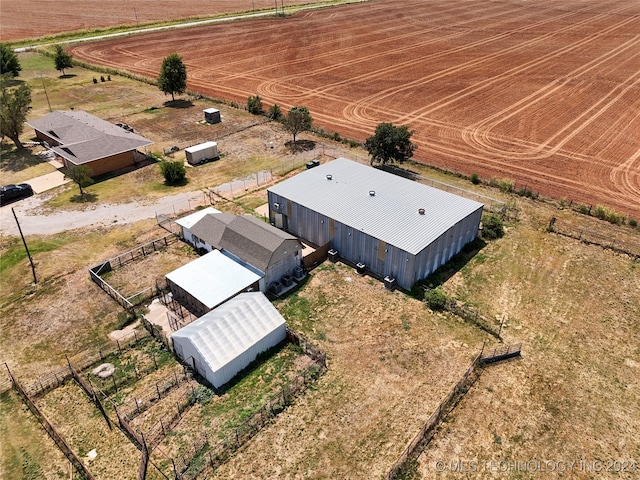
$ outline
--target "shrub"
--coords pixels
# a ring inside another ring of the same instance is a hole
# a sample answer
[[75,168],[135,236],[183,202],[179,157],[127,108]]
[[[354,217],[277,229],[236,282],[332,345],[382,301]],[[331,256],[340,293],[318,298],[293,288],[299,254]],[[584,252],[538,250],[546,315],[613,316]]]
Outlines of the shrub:
[[591,211],[591,207],[589,207],[583,204],[579,204],[576,208],[576,210],[580,213],[589,215]]
[[186,178],[186,169],[184,163],[181,161],[176,161],[172,162],[162,161],[160,165],[161,172],[165,179],[165,182],[170,185],[176,185],[180,184],[184,182]]
[[480,179],[478,174],[476,173],[472,173],[474,174],[471,174],[470,180],[472,184],[477,185],[480,183]]
[[513,182],[507,180],[501,179],[492,178],[490,182],[491,186],[497,187],[500,191],[504,193],[508,193],[512,191],[514,186]]
[[434,289],[430,290],[425,294],[425,300],[428,307],[432,310],[442,310],[445,308],[447,300],[446,294],[439,288]]
[[638,222],[634,219],[630,219],[629,221],[629,225],[634,228],[636,228],[638,226]]
[[502,220],[498,216],[493,214],[488,214],[483,221],[483,237],[487,239],[492,240],[497,239],[503,237],[504,233],[504,226]]
[[247,100],[247,109],[249,113],[256,115],[260,115],[264,112],[261,98],[258,94],[254,96],[249,96]]
[[277,103],[268,108],[268,117],[273,120],[277,121],[281,120],[283,115],[280,107]]
[[206,404],[213,398],[214,394],[211,390],[203,385],[199,385],[199,386],[190,392],[188,396],[190,403],[193,404],[197,403],[202,404]]

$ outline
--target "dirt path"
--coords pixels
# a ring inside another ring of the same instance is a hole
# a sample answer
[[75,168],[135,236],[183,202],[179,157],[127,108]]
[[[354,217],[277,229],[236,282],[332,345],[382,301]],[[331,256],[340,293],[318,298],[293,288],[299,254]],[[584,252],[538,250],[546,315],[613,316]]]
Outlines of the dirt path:
[[45,234],[53,234],[68,230],[87,227],[97,227],[118,224],[128,224],[141,220],[155,217],[157,213],[174,213],[190,209],[203,203],[204,199],[203,193],[199,191],[176,194],[160,198],[155,201],[142,203],[138,201],[126,203],[92,205],[83,210],[75,210],[59,211],[49,214],[43,212],[42,204],[46,200],[47,196],[34,196],[26,199],[0,208],[0,235],[18,235],[18,229],[11,210],[15,209],[22,231],[26,235]]

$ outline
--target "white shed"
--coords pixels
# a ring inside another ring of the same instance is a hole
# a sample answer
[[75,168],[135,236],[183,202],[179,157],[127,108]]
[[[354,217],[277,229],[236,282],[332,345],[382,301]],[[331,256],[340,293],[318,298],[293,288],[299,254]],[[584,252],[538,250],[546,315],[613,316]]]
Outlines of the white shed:
[[280,343],[286,338],[286,324],[284,319],[262,292],[249,292],[240,294],[183,328],[175,332],[171,336],[176,354],[181,360],[190,365],[217,389],[227,383],[239,372],[249,365],[259,354]]
[[191,245],[194,245],[198,242],[194,238],[190,230],[193,226],[199,222],[202,218],[209,214],[218,214],[222,212],[212,207],[207,207],[176,220],[175,223],[181,227],[182,235],[184,240]]

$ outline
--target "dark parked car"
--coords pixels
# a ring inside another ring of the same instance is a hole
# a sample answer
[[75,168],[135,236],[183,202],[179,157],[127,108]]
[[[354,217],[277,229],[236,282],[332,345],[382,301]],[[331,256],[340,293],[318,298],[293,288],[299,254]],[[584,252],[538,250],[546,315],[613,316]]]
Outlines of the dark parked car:
[[33,191],[31,185],[25,183],[17,185],[11,184],[0,187],[0,204],[3,204],[11,200],[17,199],[33,195]]

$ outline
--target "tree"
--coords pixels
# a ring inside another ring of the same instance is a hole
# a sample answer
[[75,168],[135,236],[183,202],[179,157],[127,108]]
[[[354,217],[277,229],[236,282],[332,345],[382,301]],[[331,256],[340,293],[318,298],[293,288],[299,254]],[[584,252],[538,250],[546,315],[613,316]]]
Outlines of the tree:
[[64,177],[70,179],[79,186],[80,194],[82,197],[84,194],[83,188],[87,187],[93,184],[94,180],[90,177],[91,172],[90,168],[85,165],[74,165],[67,168],[64,174]]
[[55,68],[59,71],[61,71],[62,75],[65,75],[65,68],[73,68],[72,60],[72,56],[64,50],[61,45],[56,45],[55,48],[54,60],[55,64]]
[[482,233],[483,238],[490,240],[493,240],[504,237],[504,226],[502,220],[497,215],[493,214],[487,214],[483,220],[482,225],[483,226]]
[[253,96],[249,96],[247,100],[247,110],[251,113],[255,115],[260,115],[264,113],[264,111],[261,97],[258,95]]
[[401,163],[411,158],[417,146],[410,141],[413,131],[409,131],[407,126],[396,127],[390,123],[381,123],[377,127],[373,136],[366,139],[365,146],[371,157],[371,164],[378,162],[385,164],[391,162],[396,162]]
[[186,80],[187,76],[186,67],[181,58],[176,52],[167,56],[163,61],[158,79],[158,86],[161,91],[172,96],[172,101],[175,100],[174,94],[183,94],[186,90]]
[[285,119],[284,124],[288,131],[292,133],[293,137],[293,143],[296,144],[296,137],[298,133],[311,129],[313,121],[309,111],[305,106],[294,106],[288,113]]
[[283,115],[280,106],[276,103],[275,103],[270,107],[269,108],[267,114],[269,118],[276,121],[280,121],[282,119]]
[[22,69],[19,63],[17,56],[13,50],[6,44],[0,42],[0,74],[5,75],[7,74],[15,77],[19,75],[19,73]]
[[23,131],[25,121],[27,115],[31,108],[31,89],[28,84],[22,83],[18,86],[11,89],[7,87],[5,77],[0,77],[0,132],[2,136],[10,138],[15,144],[17,149],[25,148],[19,138]]
[[185,162],[177,161],[170,162],[164,161],[160,163],[161,172],[165,179],[165,182],[169,185],[180,185],[185,181],[186,177],[186,169],[184,163]]

